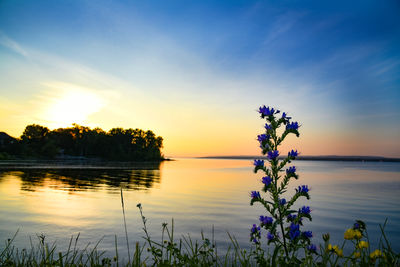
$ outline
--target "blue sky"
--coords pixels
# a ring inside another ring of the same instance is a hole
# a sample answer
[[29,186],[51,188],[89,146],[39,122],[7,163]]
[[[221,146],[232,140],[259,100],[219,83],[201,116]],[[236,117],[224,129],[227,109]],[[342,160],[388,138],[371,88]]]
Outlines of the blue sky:
[[[144,1],[5,1],[0,3],[0,130],[19,136],[27,124],[38,123],[52,128],[64,126],[73,121],[86,125],[108,129],[116,126],[151,129],[165,138],[165,152],[170,155],[258,154],[255,136],[261,129],[255,111],[259,105],[266,104],[287,111],[303,124],[303,139],[291,142],[308,154],[344,154],[400,156],[400,3],[396,1]],[[69,90],[85,96],[76,103],[96,103],[83,110],[70,104],[74,111],[50,118],[58,102],[75,96],[64,96]]]

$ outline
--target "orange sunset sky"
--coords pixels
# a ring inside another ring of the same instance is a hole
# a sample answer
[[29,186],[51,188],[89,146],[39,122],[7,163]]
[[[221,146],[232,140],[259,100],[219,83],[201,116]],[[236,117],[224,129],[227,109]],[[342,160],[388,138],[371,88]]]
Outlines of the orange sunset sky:
[[28,1],[0,1],[0,130],[18,138],[28,124],[39,124],[52,129],[69,126],[73,123],[108,130],[115,127],[150,129],[164,138],[164,154],[168,157],[222,155],[256,155],[260,153],[256,136],[263,132],[264,123],[257,112],[259,105],[271,106],[286,112],[301,124],[300,138],[290,137],[282,150],[298,149],[302,155],[367,155],[400,157],[400,25],[399,6],[395,1],[375,2],[355,1],[350,8],[346,2],[320,3],[316,1],[302,5],[286,2],[251,1],[185,2],[173,1],[168,4],[137,1],[70,1],[61,3]]

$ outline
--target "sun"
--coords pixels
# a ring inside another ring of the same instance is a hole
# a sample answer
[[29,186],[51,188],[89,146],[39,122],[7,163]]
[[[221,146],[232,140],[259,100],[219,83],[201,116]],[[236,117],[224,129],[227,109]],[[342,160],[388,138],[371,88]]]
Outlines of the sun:
[[105,105],[105,101],[102,97],[91,90],[84,88],[66,84],[67,85],[58,86],[59,91],[55,94],[53,93],[45,110],[45,119],[51,128],[70,127],[73,123],[82,124],[87,124],[89,116],[101,110]]

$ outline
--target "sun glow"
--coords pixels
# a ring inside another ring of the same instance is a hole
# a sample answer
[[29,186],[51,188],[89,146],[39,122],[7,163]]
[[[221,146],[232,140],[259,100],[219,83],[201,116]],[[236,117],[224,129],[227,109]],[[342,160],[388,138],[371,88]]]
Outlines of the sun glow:
[[102,97],[91,90],[73,85],[67,84],[51,84],[52,89],[55,87],[61,91],[55,95],[50,96],[50,100],[44,111],[44,117],[48,124],[52,128],[65,127],[70,126],[74,123],[88,125],[88,118],[93,114],[100,111],[105,105],[105,101]]

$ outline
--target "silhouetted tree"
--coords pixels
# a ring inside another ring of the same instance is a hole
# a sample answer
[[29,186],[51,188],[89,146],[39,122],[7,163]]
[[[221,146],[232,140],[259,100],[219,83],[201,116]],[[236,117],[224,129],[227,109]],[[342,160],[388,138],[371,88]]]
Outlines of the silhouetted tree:
[[21,136],[21,141],[23,149],[23,154],[30,157],[54,157],[58,152],[55,144],[48,139],[48,135],[50,131],[47,127],[40,126],[40,125],[33,124],[27,126]]
[[[103,159],[125,161],[156,161],[164,159],[161,152],[163,137],[157,137],[151,130],[145,131],[138,129],[132,129],[114,128],[107,132],[99,128],[90,129],[89,127],[73,124],[73,127],[56,129],[51,131],[46,127],[34,124],[26,126],[20,140],[16,140],[19,146],[19,152],[13,154],[26,157],[53,158],[57,156],[73,156],[103,158]],[[2,151],[0,146],[0,153]]]

